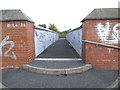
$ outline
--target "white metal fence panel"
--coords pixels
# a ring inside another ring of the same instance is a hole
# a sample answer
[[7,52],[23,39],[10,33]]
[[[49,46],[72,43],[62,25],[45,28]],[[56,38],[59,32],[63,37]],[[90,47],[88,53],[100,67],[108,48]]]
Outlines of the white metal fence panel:
[[69,42],[79,55],[82,57],[82,29],[80,28],[76,28],[78,29],[75,29],[71,31],[68,32],[66,36],[67,41]]
[[39,28],[35,28],[34,36],[35,44],[35,56],[38,56],[40,54],[53,43],[57,40],[59,39],[59,38],[58,34],[54,32],[47,29]]

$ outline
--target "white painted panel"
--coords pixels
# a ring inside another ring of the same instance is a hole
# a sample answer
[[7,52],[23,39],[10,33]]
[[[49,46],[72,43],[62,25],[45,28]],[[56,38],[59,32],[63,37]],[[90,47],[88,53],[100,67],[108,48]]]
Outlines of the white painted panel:
[[78,28],[78,29],[71,31],[67,33],[66,38],[68,41],[76,51],[82,58],[82,29]]
[[59,38],[58,34],[57,34],[54,32],[47,30],[48,29],[44,30],[39,28],[40,29],[35,29],[34,37],[35,43],[35,56],[38,56],[40,54],[54,42],[59,39]]

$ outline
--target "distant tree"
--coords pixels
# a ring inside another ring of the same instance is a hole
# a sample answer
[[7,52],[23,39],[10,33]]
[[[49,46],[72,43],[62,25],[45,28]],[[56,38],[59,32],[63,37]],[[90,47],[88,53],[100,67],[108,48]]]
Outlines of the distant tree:
[[67,33],[69,30],[64,30],[66,31],[59,32],[60,39],[61,38],[65,38]]
[[39,24],[38,26],[45,28],[47,28],[47,25],[45,24]]
[[69,30],[66,31],[69,31],[72,29],[70,27]]
[[49,29],[55,31],[55,32],[59,32],[57,26],[53,24],[50,23],[49,25]]

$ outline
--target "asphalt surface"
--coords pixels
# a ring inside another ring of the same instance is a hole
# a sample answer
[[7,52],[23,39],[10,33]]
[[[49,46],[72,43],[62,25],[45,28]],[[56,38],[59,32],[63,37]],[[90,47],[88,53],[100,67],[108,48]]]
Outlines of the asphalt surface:
[[47,48],[44,52],[37,56],[37,58],[79,58],[80,57],[78,53],[72,48],[68,41],[64,38],[61,38]]
[[[63,75],[45,75],[32,72],[22,69],[17,69],[15,70],[2,70],[2,83],[9,88],[105,88],[109,86],[116,80],[118,76],[118,72],[116,71],[108,70],[104,70],[90,69],[90,70],[79,74]],[[37,57],[44,58],[80,58],[78,54],[76,52],[70,45],[66,40],[67,39],[60,39],[53,44],[41,54]],[[51,68],[59,69],[60,68],[70,68],[75,67],[82,66],[85,64],[80,61],[41,61],[37,60],[30,63],[30,65],[38,67]]]
[[46,68],[57,69],[63,69],[68,68],[79,67],[84,65],[86,64],[82,63],[82,61],[34,61],[31,63],[29,64],[36,67]]
[[100,70],[92,69],[90,70],[80,74],[74,74],[65,76],[63,75],[58,76],[52,75],[44,75],[31,72],[21,69],[17,69],[19,70],[3,70],[2,72],[3,78],[2,76],[3,81],[2,83],[6,86],[10,88],[103,88],[107,87],[113,83],[117,77],[119,72],[115,71]]

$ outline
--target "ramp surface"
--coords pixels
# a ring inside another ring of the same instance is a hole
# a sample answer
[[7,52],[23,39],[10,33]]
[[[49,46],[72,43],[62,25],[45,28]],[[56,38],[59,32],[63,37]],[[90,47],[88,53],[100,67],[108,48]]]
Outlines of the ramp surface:
[[43,50],[43,53],[42,53],[36,57],[39,58],[79,58],[80,57],[78,53],[76,52],[65,38],[60,38],[60,39],[47,48],[44,52]]

